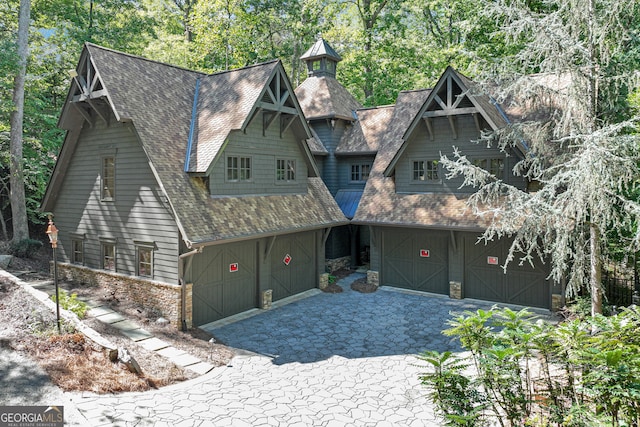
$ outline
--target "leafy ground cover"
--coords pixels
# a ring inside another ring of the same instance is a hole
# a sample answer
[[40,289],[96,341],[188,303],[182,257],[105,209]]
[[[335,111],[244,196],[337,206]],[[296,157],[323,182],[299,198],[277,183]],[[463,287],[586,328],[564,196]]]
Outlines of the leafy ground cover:
[[[123,364],[111,362],[105,350],[74,330],[72,326],[63,321],[63,334],[58,336],[55,314],[18,285],[8,280],[0,279],[0,323],[4,326],[0,332],[0,345],[18,352],[36,361],[47,373],[55,384],[67,391],[87,391],[106,393],[149,390],[193,378],[198,375],[175,365],[167,359],[136,344],[114,328],[90,317],[85,318],[83,322],[97,331],[114,345],[128,349],[142,369],[142,375],[131,373]],[[157,316],[132,303],[113,299],[113,295],[98,287],[83,287],[70,283],[61,283],[61,287],[66,288],[70,296],[75,293],[96,300],[102,299],[127,317],[136,321],[158,338],[215,366],[225,365],[233,356],[233,350],[220,343],[209,344],[210,335],[198,329],[187,332],[179,331],[170,326],[155,322]],[[26,281],[47,279],[49,261],[45,248],[30,259],[14,258],[8,270]]]

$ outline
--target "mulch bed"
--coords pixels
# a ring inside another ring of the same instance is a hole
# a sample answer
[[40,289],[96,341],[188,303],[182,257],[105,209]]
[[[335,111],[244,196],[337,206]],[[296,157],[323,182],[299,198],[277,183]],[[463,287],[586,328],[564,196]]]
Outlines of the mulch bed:
[[362,278],[354,281],[351,285],[351,289],[362,293],[370,293],[375,292],[378,288],[376,285],[368,283],[366,278]]

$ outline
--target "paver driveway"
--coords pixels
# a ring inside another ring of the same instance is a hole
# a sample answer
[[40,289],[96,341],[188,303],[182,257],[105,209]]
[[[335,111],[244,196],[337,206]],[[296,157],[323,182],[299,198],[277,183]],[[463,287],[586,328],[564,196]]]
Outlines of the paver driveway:
[[364,275],[354,274],[339,282],[345,291],[338,294],[321,293],[231,324],[209,330],[218,340],[245,352],[234,358],[229,366],[218,368],[197,379],[156,391],[108,396],[84,395],[75,402],[92,425],[241,426],[439,426],[425,391],[419,383],[418,375],[425,370],[416,355],[426,349],[457,351],[458,346],[440,333],[450,316],[449,311],[474,310],[481,306],[476,302],[413,294],[382,288],[375,293],[363,294],[350,290],[350,282]]

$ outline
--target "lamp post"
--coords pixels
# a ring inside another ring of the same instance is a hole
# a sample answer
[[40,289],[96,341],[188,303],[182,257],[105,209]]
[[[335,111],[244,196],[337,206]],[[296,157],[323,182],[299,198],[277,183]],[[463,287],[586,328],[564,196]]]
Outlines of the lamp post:
[[46,233],[48,235],[51,245],[53,253],[54,277],[54,281],[56,296],[56,310],[57,326],[59,334],[61,334],[60,312],[59,301],[59,294],[57,274],[57,260],[56,253],[58,238],[58,230],[52,220],[52,215],[49,215],[49,221]]

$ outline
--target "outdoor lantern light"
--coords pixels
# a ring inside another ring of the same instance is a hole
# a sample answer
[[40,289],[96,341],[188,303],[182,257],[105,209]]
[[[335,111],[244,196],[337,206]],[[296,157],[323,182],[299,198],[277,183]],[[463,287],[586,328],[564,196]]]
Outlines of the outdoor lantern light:
[[57,326],[59,334],[61,334],[60,314],[59,299],[59,293],[57,275],[57,264],[56,253],[58,238],[58,230],[52,220],[52,215],[49,215],[49,221],[46,233],[48,235],[51,245],[53,253],[54,278],[54,282],[56,295],[56,310]]
[[49,222],[46,233],[48,236],[53,249],[57,249],[58,230],[52,220],[52,215],[49,215]]

